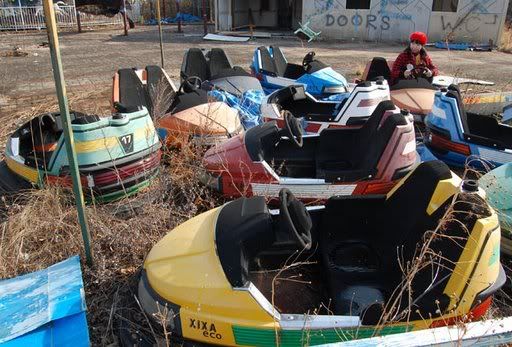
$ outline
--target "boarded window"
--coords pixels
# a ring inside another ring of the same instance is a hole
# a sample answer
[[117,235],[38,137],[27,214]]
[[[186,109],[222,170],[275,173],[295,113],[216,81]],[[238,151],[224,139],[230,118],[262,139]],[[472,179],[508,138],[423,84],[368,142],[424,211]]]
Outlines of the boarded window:
[[458,0],[433,0],[433,2],[432,11],[445,12],[457,12],[458,2]]
[[370,9],[370,6],[371,0],[347,0],[346,4],[346,8],[349,9]]

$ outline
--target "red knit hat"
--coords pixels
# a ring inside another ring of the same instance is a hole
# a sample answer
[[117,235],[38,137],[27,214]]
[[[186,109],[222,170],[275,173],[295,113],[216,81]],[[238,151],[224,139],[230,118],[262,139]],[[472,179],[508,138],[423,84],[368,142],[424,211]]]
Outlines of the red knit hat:
[[426,34],[422,32],[413,32],[410,36],[410,41],[418,41],[421,45],[425,45],[427,43],[428,39]]

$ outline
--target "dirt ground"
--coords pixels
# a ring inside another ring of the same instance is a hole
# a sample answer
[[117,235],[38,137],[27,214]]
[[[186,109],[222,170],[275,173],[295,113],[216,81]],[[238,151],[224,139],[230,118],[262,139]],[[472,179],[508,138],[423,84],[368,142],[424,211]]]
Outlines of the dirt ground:
[[[159,64],[160,59],[157,27],[140,27],[130,31],[129,36],[122,36],[121,28],[98,31],[91,31],[80,34],[72,32],[61,33],[60,42],[65,76],[72,107],[79,111],[109,113],[110,92],[112,76],[118,68],[141,67],[151,64]],[[366,62],[374,56],[381,56],[394,59],[402,47],[397,45],[363,42],[316,42],[303,44],[293,36],[281,38],[259,39],[245,43],[205,42],[198,31],[202,28],[189,26],[184,28],[184,34],[176,34],[176,27],[165,26],[164,34],[165,68],[173,79],[178,82],[183,53],[190,47],[223,47],[234,63],[248,69],[255,48],[261,45],[279,45],[284,47],[285,54],[290,61],[300,62],[305,54],[312,50],[316,51],[318,58],[342,73],[350,80],[363,70]],[[17,112],[26,112],[43,104],[49,99],[54,98],[54,85],[48,46],[41,46],[47,39],[45,32],[32,32],[28,33],[0,33],[0,118],[11,121]],[[497,91],[512,90],[512,55],[499,52],[461,52],[441,50],[431,48],[429,52],[443,74],[482,79],[497,82],[490,90]],[[28,53],[24,56],[4,56],[15,47],[19,47],[19,51]],[[77,103],[77,98],[84,102]]]

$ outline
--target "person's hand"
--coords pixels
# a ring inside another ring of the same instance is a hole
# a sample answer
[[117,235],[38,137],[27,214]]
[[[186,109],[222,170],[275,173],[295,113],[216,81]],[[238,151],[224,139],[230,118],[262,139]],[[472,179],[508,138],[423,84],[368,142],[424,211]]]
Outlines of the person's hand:
[[411,76],[412,72],[411,70],[405,70],[404,72],[404,76],[405,78],[409,78]]
[[431,70],[427,68],[425,68],[424,75],[428,78],[432,77],[433,74]]

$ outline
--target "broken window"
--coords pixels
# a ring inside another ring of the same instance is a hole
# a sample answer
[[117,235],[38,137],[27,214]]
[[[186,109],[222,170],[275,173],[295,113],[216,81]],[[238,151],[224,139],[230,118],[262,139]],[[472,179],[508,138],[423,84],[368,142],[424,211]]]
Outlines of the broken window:
[[458,2],[458,0],[433,0],[432,11],[445,12],[457,12]]
[[346,5],[346,9],[370,9],[370,6],[371,0],[347,0]]

